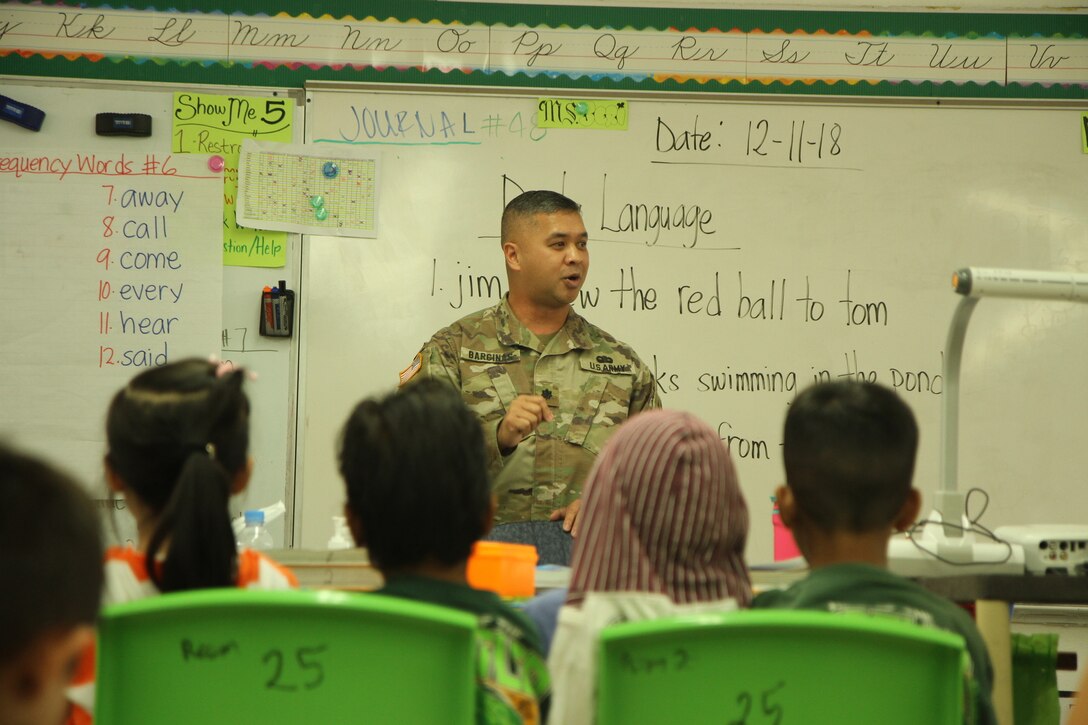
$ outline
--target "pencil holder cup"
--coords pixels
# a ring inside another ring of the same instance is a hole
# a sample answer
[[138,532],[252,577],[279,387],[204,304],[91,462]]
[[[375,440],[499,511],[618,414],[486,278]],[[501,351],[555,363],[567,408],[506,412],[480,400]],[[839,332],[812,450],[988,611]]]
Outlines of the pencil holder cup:
[[295,292],[286,288],[281,280],[281,287],[267,288],[262,292],[261,299],[259,330],[260,335],[268,337],[292,337],[295,312]]

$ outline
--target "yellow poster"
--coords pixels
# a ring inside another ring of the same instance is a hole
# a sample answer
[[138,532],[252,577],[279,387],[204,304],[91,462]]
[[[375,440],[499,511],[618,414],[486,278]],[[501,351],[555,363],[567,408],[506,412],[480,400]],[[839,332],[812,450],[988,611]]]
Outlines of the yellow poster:
[[537,127],[542,128],[562,128],[608,130],[627,130],[629,103],[623,100],[599,100],[587,99],[583,100],[554,98],[542,98],[538,101]]
[[240,227],[236,224],[235,205],[237,190],[239,156],[243,138],[290,143],[292,138],[293,102],[287,98],[225,96],[187,92],[174,93],[172,150],[176,153],[196,153],[213,155],[209,163],[213,170],[222,169],[224,176],[223,237],[223,264],[233,266],[284,267],[286,258],[286,233]]

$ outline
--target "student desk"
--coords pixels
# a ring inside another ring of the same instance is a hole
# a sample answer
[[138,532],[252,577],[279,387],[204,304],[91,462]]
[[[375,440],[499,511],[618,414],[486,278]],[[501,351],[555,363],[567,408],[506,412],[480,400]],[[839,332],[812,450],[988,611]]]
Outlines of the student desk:
[[[266,552],[270,558],[288,568],[295,574],[302,588],[328,588],[353,591],[369,591],[381,588],[383,581],[381,574],[372,565],[365,549],[354,548],[343,550],[278,549]],[[751,572],[753,583],[758,590],[787,586],[807,574],[807,568],[801,567],[783,568],[777,567],[764,569],[756,567]],[[537,590],[566,586],[569,576],[569,568],[538,573]]]
[[[1088,605],[1088,577],[1048,575],[968,575],[918,579],[919,583],[931,591],[960,603],[974,603],[976,622],[989,651],[994,670],[994,684],[993,701],[1000,725],[1013,725],[1012,665],[1011,658],[1011,605],[1027,604],[1038,605],[1068,605],[1071,611],[1076,611],[1076,605]],[[1088,626],[1088,621],[1082,621],[1081,626]]]
[[332,589],[354,591],[370,591],[380,588],[384,581],[379,571],[371,565],[366,549],[353,548],[342,550],[332,550],[280,549],[265,552],[270,558],[291,570],[297,577],[301,588],[312,589]]

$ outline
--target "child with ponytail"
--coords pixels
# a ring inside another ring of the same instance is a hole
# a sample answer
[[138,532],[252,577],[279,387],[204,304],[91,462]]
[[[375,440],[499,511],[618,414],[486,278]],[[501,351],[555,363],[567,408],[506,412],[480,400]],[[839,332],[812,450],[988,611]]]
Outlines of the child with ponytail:
[[[113,397],[107,412],[105,470],[110,490],[125,497],[126,505],[137,521],[138,547],[112,547],[106,553],[104,605],[130,602],[163,593],[218,587],[277,589],[297,587],[297,581],[292,573],[256,551],[236,548],[228,507],[230,497],[245,489],[253,469],[249,452],[249,402],[243,390],[245,373],[228,364],[186,359],[142,372]],[[71,700],[88,712],[76,714],[70,722],[79,722],[93,707],[93,656],[91,652],[70,693]]]

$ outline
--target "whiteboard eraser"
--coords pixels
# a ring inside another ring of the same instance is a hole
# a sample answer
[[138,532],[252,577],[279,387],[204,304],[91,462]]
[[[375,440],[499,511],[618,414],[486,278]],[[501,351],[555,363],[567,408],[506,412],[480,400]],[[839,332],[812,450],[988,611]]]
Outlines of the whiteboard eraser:
[[0,118],[8,121],[35,132],[39,131],[45,118],[45,112],[40,109],[25,103],[20,102],[6,96],[0,95]]
[[97,113],[96,118],[96,134],[100,136],[117,136],[150,137],[152,132],[152,119],[150,115],[137,113]]

